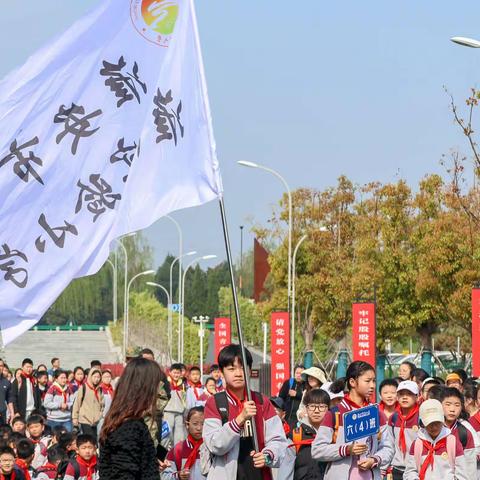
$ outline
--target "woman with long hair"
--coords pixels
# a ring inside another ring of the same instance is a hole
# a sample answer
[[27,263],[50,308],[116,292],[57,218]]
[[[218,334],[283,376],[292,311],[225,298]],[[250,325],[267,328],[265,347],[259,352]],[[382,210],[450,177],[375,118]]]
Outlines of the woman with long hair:
[[163,372],[156,362],[140,357],[131,360],[127,365],[118,383],[112,403],[104,422],[100,435],[100,448],[99,471],[101,480],[159,480],[159,468],[154,443],[143,417],[155,415],[156,410],[157,394],[160,383],[163,378]]

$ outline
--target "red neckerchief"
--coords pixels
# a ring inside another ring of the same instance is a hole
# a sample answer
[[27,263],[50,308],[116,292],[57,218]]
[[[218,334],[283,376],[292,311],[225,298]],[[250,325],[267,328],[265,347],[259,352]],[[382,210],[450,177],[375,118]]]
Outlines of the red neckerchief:
[[94,392],[94,394],[98,402],[100,403],[100,399],[98,393],[99,387],[93,387],[87,380],[86,385],[87,387]]
[[188,381],[188,385],[192,388],[197,401],[201,400],[200,399],[200,396],[197,391],[197,389],[201,389],[202,387],[202,385],[200,381],[195,383],[190,381]]
[[187,438],[188,441],[193,445],[193,449],[187,458],[187,459],[184,465],[184,469],[189,469],[194,465],[196,461],[199,457],[199,452],[200,448],[203,443],[203,438],[199,439],[201,440],[196,440],[189,434]]
[[173,381],[170,381],[170,387],[172,391],[183,391],[183,382],[179,385],[178,383],[174,383]]
[[[15,480],[16,478],[15,470],[13,469],[11,473],[8,477],[9,480]],[[7,478],[6,476],[0,473],[0,480],[6,480]]]
[[290,433],[291,429],[288,423],[284,421],[282,421],[284,431],[286,436],[288,436]]
[[63,400],[65,404],[67,403],[68,399],[68,388],[67,384],[63,390],[58,384],[54,383],[52,386],[52,387],[58,394],[63,396]]
[[71,384],[72,386],[76,386],[78,390],[83,384],[84,382],[85,381],[79,382],[75,379],[73,380],[72,380]]
[[427,449],[428,453],[426,458],[420,470],[419,475],[419,480],[424,480],[429,464],[433,470],[434,463],[434,456],[435,452],[441,448],[446,447],[447,438],[445,437],[439,441],[433,446],[429,441],[422,439],[423,446]]
[[28,379],[33,387],[36,385],[36,380],[34,376],[33,375],[29,375],[25,374],[22,370],[21,375],[21,377],[26,380]]
[[[385,412],[385,404],[382,399],[382,401],[379,404],[379,409],[380,411]],[[394,412],[398,407],[398,402],[395,402],[394,407]]]
[[77,455],[76,459],[79,464],[85,466],[87,471],[86,474],[86,479],[89,480],[93,480],[93,474],[95,473],[95,469],[97,462],[96,456],[93,456],[88,462],[78,455]]
[[409,413],[405,417],[403,414],[400,406],[396,409],[399,416],[400,421],[401,421],[399,437],[399,446],[405,458],[407,449],[406,442],[405,434],[405,430],[407,422],[411,419],[418,413],[419,409],[418,404],[415,404],[411,409]]
[[359,405],[350,399],[350,396],[348,392],[344,397],[344,401],[351,407],[354,409],[357,409],[365,407],[369,405],[370,403],[369,401],[365,399],[362,405]]
[[104,394],[108,394],[112,396],[113,396],[113,386],[110,384],[103,384],[102,382],[101,387]]
[[15,463],[20,470],[21,470],[25,477],[25,480],[31,480],[31,477],[28,469],[28,465],[26,463],[23,459],[19,459],[17,458]]

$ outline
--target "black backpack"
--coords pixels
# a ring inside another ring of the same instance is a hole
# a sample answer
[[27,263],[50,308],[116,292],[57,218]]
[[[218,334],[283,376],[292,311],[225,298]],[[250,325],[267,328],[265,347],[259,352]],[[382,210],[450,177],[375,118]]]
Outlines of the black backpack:
[[71,459],[60,462],[57,469],[57,476],[54,478],[57,480],[63,480],[66,474],[66,471],[69,464],[71,464],[74,470],[74,478],[75,480],[79,480],[80,476],[80,466],[76,459],[75,458],[71,458]]

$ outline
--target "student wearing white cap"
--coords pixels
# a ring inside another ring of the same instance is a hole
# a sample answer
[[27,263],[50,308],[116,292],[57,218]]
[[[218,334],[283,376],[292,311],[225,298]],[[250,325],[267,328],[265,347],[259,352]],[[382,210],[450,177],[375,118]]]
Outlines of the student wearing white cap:
[[406,467],[403,480],[472,480],[468,476],[463,448],[461,444],[444,424],[444,414],[442,405],[438,400],[430,399],[422,403],[419,412],[420,420],[424,426],[419,429],[417,439],[412,443],[407,459]]
[[405,469],[407,456],[411,446],[417,437],[419,426],[418,388],[417,384],[410,380],[400,382],[397,388],[397,409],[389,419],[389,425],[392,429],[392,431],[395,441],[395,455],[392,464],[392,476],[393,480],[402,480]]
[[300,405],[297,411],[297,418],[299,423],[304,423],[308,424],[308,417],[304,400],[306,393],[313,389],[317,388],[321,388],[323,384],[327,382],[326,376],[323,370],[318,367],[313,366],[307,369],[302,372],[302,378],[305,383],[305,388]]

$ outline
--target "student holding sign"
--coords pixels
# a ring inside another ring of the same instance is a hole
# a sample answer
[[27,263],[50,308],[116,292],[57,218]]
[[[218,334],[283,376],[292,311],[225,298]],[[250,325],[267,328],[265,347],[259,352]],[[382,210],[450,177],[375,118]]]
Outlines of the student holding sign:
[[386,418],[382,412],[379,413],[378,432],[358,441],[346,443],[343,420],[345,414],[369,405],[369,399],[373,396],[375,389],[375,371],[371,365],[362,361],[355,361],[349,365],[344,381],[337,380],[331,388],[332,391],[342,391],[346,385],[348,391],[341,403],[326,414],[320,426],[316,437],[312,445],[312,458],[320,461],[329,463],[325,475],[325,480],[352,479],[366,479],[381,480],[381,467],[386,468],[392,460],[394,455],[394,448],[392,435],[387,423]]

